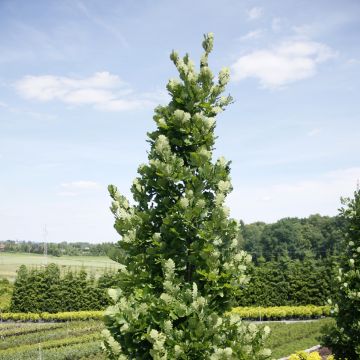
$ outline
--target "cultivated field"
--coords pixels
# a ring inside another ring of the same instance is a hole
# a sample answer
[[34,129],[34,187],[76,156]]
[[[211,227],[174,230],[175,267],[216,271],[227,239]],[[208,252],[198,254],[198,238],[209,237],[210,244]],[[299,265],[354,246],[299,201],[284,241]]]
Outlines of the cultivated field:
[[113,270],[117,268],[119,264],[104,256],[63,256],[59,257],[49,256],[46,257],[38,254],[16,253],[0,253],[0,278],[6,278],[13,282],[15,278],[17,269],[22,265],[38,267],[51,263],[57,264],[64,270],[70,268],[73,270],[79,270],[83,268],[90,274],[100,274],[107,270]]
[[[100,360],[105,358],[100,348],[100,333],[104,326],[102,322],[97,320],[89,320],[85,321],[78,321],[58,323],[20,323],[8,322],[0,323],[0,336],[3,340],[0,344],[0,360],[20,360],[41,359],[45,360],[86,359],[94,359]],[[272,331],[266,345],[272,349],[274,358],[279,358],[290,354],[296,351],[318,344],[317,338],[320,334],[320,328],[324,325],[334,320],[331,319],[323,319],[304,323],[293,323],[289,324],[272,322],[268,324]]]
[[276,359],[287,356],[298,351],[312,347],[319,344],[319,338],[321,334],[321,328],[325,325],[330,325],[335,321],[331,318],[325,318],[323,319],[305,322],[291,323],[286,323],[282,322],[268,323],[272,331],[266,343],[267,347],[273,350],[273,357]]
[[44,360],[87,359],[106,359],[102,355],[100,347],[100,333],[103,325],[100,321],[91,320],[87,321],[79,321],[59,323],[4,323],[0,324],[0,335],[2,339],[0,346],[0,360],[20,360],[40,359]]

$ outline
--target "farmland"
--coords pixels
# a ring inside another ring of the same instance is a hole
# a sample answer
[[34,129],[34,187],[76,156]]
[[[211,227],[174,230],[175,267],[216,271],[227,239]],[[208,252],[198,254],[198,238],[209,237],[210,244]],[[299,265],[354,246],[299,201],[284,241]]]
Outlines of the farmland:
[[64,270],[66,269],[79,270],[83,267],[88,273],[97,275],[102,273],[107,270],[115,270],[118,266],[118,264],[105,256],[65,256],[57,257],[48,255],[47,257],[38,254],[16,253],[1,253],[0,258],[0,278],[6,278],[12,281],[15,279],[17,270],[22,264],[31,267],[39,267],[50,263],[54,263],[60,266]]
[[[66,359],[105,359],[100,347],[100,333],[104,326],[102,322],[98,320],[89,320],[85,321],[79,321],[55,323],[24,323],[4,322],[0,324],[0,334],[3,340],[0,346],[0,359],[14,360],[21,359],[27,360],[36,358],[61,360]],[[317,337],[319,336],[321,327],[326,324],[332,321],[331,319],[323,319],[304,323],[294,323],[290,324],[282,323],[270,323],[269,325],[272,330],[271,334],[267,342],[267,346],[273,349],[273,357],[277,358],[288,355],[297,350],[312,346],[318,343]]]

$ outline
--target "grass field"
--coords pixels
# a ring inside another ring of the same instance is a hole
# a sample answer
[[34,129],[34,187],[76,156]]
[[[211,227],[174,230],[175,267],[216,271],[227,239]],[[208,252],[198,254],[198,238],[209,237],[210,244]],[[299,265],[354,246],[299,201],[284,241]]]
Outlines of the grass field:
[[[101,360],[105,358],[100,349],[100,333],[104,326],[101,321],[93,320],[79,321],[60,323],[0,323],[0,336],[3,340],[0,344],[0,360],[20,360],[41,359],[45,360],[86,359]],[[320,329],[323,325],[332,321],[332,319],[322,319],[310,322],[285,324],[286,323],[268,323],[272,330],[267,346],[272,349],[274,358],[278,358],[289,355],[296,351],[311,347],[319,343],[317,338],[320,334]]]
[[308,322],[290,323],[269,323],[271,330],[272,330],[266,344],[269,348],[273,350],[273,354],[274,358],[278,358],[286,356],[301,350],[309,348],[320,343],[318,339],[321,333],[321,328],[325,325],[331,324],[334,320],[331,318],[325,318],[323,319]]
[[103,256],[63,256],[59,257],[49,256],[46,257],[38,254],[16,253],[0,253],[0,278],[6,278],[13,282],[15,278],[17,269],[23,264],[32,267],[42,266],[48,263],[53,263],[58,264],[62,269],[70,268],[77,271],[83,267],[87,272],[95,274],[95,275],[100,274],[107,270],[118,268],[118,264],[107,257]]

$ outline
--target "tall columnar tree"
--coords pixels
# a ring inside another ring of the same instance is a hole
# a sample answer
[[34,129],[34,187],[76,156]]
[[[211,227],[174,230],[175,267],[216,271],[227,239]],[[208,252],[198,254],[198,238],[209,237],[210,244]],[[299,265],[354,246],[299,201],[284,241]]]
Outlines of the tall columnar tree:
[[170,104],[156,108],[154,118],[157,126],[156,130],[148,134],[150,146],[149,161],[138,168],[139,176],[135,179],[131,190],[136,204],[132,206],[113,184],[108,187],[113,200],[111,209],[115,217],[115,228],[121,236],[120,247],[123,251],[121,278],[118,289],[110,292],[115,304],[108,308],[105,317],[107,328],[104,333],[104,348],[111,359],[267,359],[271,354],[270,350],[261,348],[269,328],[260,330],[253,324],[247,324],[235,315],[227,315],[243,285],[247,283],[246,267],[252,258],[238,247],[239,224],[229,217],[229,211],[224,202],[232,187],[230,181],[230,163],[223,158],[213,161],[215,118],[233,99],[229,96],[221,96],[229,79],[229,70],[225,68],[221,70],[216,81],[208,65],[208,56],[213,47],[213,35],[209,34],[204,37],[203,45],[204,53],[201,58],[199,72],[187,53],[182,59],[174,50],[170,57],[179,72],[180,79],[173,79],[168,82],[167,89],[171,97]]
[[353,198],[344,199],[342,203],[346,206],[341,209],[340,215],[345,219],[347,246],[345,255],[343,259],[338,278],[339,284],[339,290],[337,296],[337,303],[335,306],[335,312],[336,326],[328,331],[330,332],[325,336],[325,344],[331,347],[337,359],[360,359],[360,188],[354,194]]

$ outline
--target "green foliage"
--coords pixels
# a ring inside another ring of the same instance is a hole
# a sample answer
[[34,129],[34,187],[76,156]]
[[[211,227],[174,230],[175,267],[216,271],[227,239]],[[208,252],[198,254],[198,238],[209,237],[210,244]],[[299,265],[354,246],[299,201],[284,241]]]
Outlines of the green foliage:
[[[259,320],[259,319],[266,320],[293,319],[298,319],[315,318],[330,315],[330,306],[318,306],[310,305],[308,306],[289,306],[267,307],[234,307],[227,315],[231,313],[240,315],[241,318]],[[57,322],[68,321],[86,320],[91,319],[102,319],[105,311],[75,311],[71,312],[48,313],[46,312],[40,313],[13,313],[7,312],[1,313],[0,318],[3,321],[8,321],[10,320],[19,322],[38,321],[53,321]]]
[[102,319],[105,311],[72,311],[74,312],[69,312],[49,313],[45,312],[41,313],[1,313],[0,315],[2,321],[10,321],[8,320],[17,321],[22,321],[26,322],[31,321],[74,321],[79,320],[98,319]]
[[6,279],[0,279],[0,311],[7,311],[10,307],[11,298],[13,290],[13,285]]
[[237,307],[232,309],[231,313],[239,314],[241,318],[256,320],[270,320],[293,319],[300,319],[317,318],[323,316],[330,316],[330,306],[317,306],[309,305],[307,306],[289,306],[267,307]]
[[107,289],[115,285],[117,278],[117,273],[105,273],[97,280],[93,277],[89,277],[84,269],[78,272],[69,271],[63,275],[60,274],[60,270],[58,266],[54,264],[50,264],[45,267],[37,269],[29,269],[23,265],[19,268],[15,282],[10,308],[12,312],[35,312],[33,313],[45,312],[54,313],[68,311],[93,310],[102,310],[110,303],[110,299],[107,294]]
[[244,291],[238,299],[238,305],[243,306],[274,306],[297,305],[322,305],[326,303],[328,298],[336,291],[336,286],[334,282],[336,275],[336,263],[335,259],[329,258],[322,259],[306,258],[302,261],[298,260],[292,260],[283,258],[282,260],[269,262],[259,261],[257,265],[250,266],[250,273],[252,281],[244,287]]
[[316,215],[312,215],[307,218],[302,219],[294,218],[284,218],[272,224],[267,224],[260,222],[249,224],[245,224],[241,221],[241,237],[242,235],[245,250],[252,254],[256,264],[263,259],[267,261],[279,261],[285,258],[303,260],[308,257],[312,257],[316,259],[326,258],[342,254],[345,244],[343,232],[345,222],[343,218],[339,217],[332,217]]
[[187,54],[182,59],[174,50],[170,57],[179,72],[180,80],[172,79],[167,86],[171,99],[169,105],[156,107],[154,118],[158,129],[148,134],[151,147],[148,157],[149,162],[140,166],[131,190],[136,204],[132,206],[113,184],[108,187],[113,201],[111,209],[115,217],[115,228],[122,237],[119,245],[124,254],[119,289],[110,292],[115,305],[108,308],[105,314],[107,329],[104,333],[104,348],[111,359],[247,359],[252,360],[269,358],[271,351],[262,348],[266,333],[252,324],[243,323],[237,314],[227,316],[223,313],[231,309],[244,284],[248,282],[246,267],[251,259],[244,251],[239,250],[239,227],[237,221],[228,218],[229,211],[224,205],[225,198],[232,189],[230,181],[230,163],[223,158],[213,161],[215,118],[233,99],[229,96],[221,96],[229,79],[229,69],[222,69],[216,81],[208,65],[208,56],[213,46],[213,34],[207,34],[203,43],[204,52],[200,62],[200,71],[196,71],[193,63]]
[[346,252],[342,260],[341,267],[339,270],[338,280],[339,286],[337,302],[334,308],[335,314],[336,326],[327,329],[327,333],[324,337],[324,343],[331,348],[336,358],[342,359],[346,358],[351,359],[356,359],[360,358],[360,188],[354,194],[353,199],[343,199],[344,207],[340,210],[340,214],[346,222],[346,234],[347,245]]

